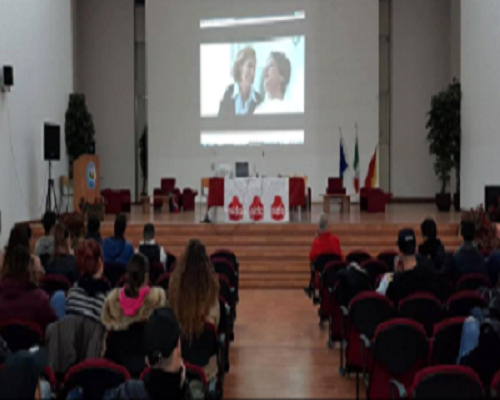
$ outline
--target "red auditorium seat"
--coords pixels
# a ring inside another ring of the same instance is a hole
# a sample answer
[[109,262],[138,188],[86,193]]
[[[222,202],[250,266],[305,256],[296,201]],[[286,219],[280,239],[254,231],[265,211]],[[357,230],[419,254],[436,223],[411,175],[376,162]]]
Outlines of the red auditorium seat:
[[46,274],[41,278],[40,282],[40,286],[50,297],[57,291],[62,291],[66,293],[68,292],[72,285],[70,281],[63,275],[55,274]]
[[376,259],[371,258],[362,262],[360,266],[363,270],[365,270],[369,277],[372,288],[376,289],[376,282],[379,277],[389,271],[385,263]]
[[424,327],[415,321],[404,319],[393,319],[379,325],[374,335],[372,353],[372,364],[367,393],[367,398],[374,399],[386,399],[391,398],[391,381],[396,381],[408,392],[418,371],[426,365],[428,354],[428,342]]
[[310,297],[315,298],[315,291],[320,289],[320,275],[324,270],[326,264],[336,261],[342,261],[342,258],[338,254],[330,253],[325,253],[320,255],[311,263],[310,268],[311,271],[310,286],[309,288],[311,292],[309,293]]
[[44,341],[44,333],[38,324],[33,322],[20,319],[13,319],[0,322],[0,336],[4,339],[12,353],[14,353],[20,350],[27,350],[33,347],[42,345]]
[[457,281],[456,288],[457,291],[475,291],[482,287],[488,288],[492,286],[487,275],[479,273],[472,273],[470,274],[465,274]]
[[396,251],[391,250],[387,250],[382,252],[377,256],[377,259],[385,263],[388,268],[388,271],[394,271],[395,262],[395,258],[399,255]]
[[473,291],[462,291],[455,294],[449,298],[446,304],[446,309],[449,317],[468,317],[470,314],[473,308],[477,307],[482,309],[487,307],[488,305],[487,301],[478,293]]
[[365,261],[371,259],[371,256],[367,251],[363,250],[353,250],[347,255],[346,260],[350,263],[354,262],[360,265]]
[[434,331],[430,346],[430,365],[452,365],[456,364],[460,347],[463,325],[465,321],[466,317],[456,317],[447,319],[439,323],[434,326]]
[[434,331],[434,326],[442,320],[443,316],[443,310],[441,302],[434,296],[428,293],[416,293],[407,297],[400,302],[398,306],[398,317],[403,318],[410,319],[420,323],[425,329],[428,336],[431,337]]
[[340,340],[340,318],[341,314],[340,307],[333,297],[333,292],[338,272],[347,267],[347,263],[344,261],[329,261],[324,267],[323,272],[320,273],[319,278],[320,310],[319,310],[320,324],[326,320],[330,320],[331,331],[329,344]]

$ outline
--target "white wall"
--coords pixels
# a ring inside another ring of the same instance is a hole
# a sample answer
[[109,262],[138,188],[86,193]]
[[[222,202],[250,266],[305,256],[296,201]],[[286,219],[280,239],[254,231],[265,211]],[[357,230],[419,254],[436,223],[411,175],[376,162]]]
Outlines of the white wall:
[[134,96],[134,0],[85,0],[76,2],[75,22],[76,26],[75,54],[76,66],[76,90],[86,95],[88,108],[93,116],[96,132],[96,153],[100,157],[101,179],[101,188],[130,189],[134,194],[135,180]]
[[[149,190],[159,185],[161,177],[176,176],[179,187],[200,187],[200,177],[212,176],[211,163],[233,163],[237,161],[249,161],[262,174],[307,174],[316,200],[325,191],[327,176],[337,176],[339,167],[339,126],[343,127],[344,137],[352,162],[354,149],[354,122],[358,123],[360,131],[361,174],[363,179],[378,138],[379,124],[378,90],[379,86],[379,21],[378,0],[360,1],[323,0],[225,1],[179,1],[147,1],[146,8],[148,87],[149,154]],[[199,49],[200,41],[199,20],[206,17],[272,15],[294,10],[305,10],[307,22],[306,35],[306,87],[305,142],[303,146],[276,146],[233,148],[225,147],[203,149],[200,145],[200,93]]]
[[71,2],[54,0],[18,0],[14,2],[7,0],[0,0],[0,65],[12,65],[14,69],[14,86],[9,94],[0,94],[0,210],[2,214],[1,242],[4,243],[14,222],[38,219],[44,211],[48,169],[48,164],[42,160],[42,132],[44,120],[61,124],[61,152],[63,156],[61,161],[53,164],[53,175],[57,185],[60,175],[67,174],[67,159],[65,155],[64,134],[64,117],[69,95],[73,90],[73,63],[72,59],[73,45],[71,22]]
[[500,113],[498,107],[500,100],[500,1],[484,1],[468,0],[461,3],[461,34],[462,38],[461,71],[463,96],[462,105],[462,139],[461,162],[461,204],[464,208],[476,206],[484,202],[484,186],[489,185],[500,185],[500,175],[498,171],[498,157],[500,153]]
[[450,0],[394,0],[392,4],[392,76],[391,145],[391,189],[394,196],[412,198],[433,197],[440,187],[433,170],[433,160],[429,153],[425,127],[432,95],[443,89],[450,82],[451,50],[451,10]]
[[461,0],[450,0],[451,8],[451,60],[450,58],[451,66],[451,79],[457,77],[460,81],[461,73]]

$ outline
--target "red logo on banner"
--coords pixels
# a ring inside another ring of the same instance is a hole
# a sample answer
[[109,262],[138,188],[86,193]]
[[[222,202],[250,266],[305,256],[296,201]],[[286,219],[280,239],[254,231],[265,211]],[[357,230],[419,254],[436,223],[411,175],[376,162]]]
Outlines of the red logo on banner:
[[251,205],[250,206],[249,211],[251,220],[256,221],[254,222],[260,221],[263,219],[264,215],[264,207],[261,201],[259,196],[255,196]]
[[274,201],[271,207],[271,216],[274,221],[280,221],[284,220],[285,214],[285,208],[281,196],[275,196]]
[[230,221],[239,221],[243,219],[243,207],[239,200],[238,196],[234,196],[230,204],[229,203],[229,208],[228,213],[229,211],[229,217]]

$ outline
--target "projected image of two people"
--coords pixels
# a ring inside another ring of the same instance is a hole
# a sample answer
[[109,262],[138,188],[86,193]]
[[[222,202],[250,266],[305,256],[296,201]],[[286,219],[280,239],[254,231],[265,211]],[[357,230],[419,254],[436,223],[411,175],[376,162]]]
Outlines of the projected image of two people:
[[217,44],[201,45],[201,117],[216,117],[225,118],[243,116],[304,113],[304,65],[305,45],[303,36],[282,38],[264,42],[234,44]]

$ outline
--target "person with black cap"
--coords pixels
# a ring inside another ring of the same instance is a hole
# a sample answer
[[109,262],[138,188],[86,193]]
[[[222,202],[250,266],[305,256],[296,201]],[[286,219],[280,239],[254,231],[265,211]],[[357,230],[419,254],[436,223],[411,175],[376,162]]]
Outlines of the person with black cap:
[[395,268],[395,273],[388,276],[388,285],[386,295],[392,301],[396,307],[401,300],[414,293],[419,292],[427,292],[433,294],[436,292],[436,285],[432,265],[426,258],[416,256],[416,237],[413,229],[407,228],[401,230],[398,235],[398,240],[399,256]]
[[8,358],[0,374],[0,399],[30,399],[43,400],[51,398],[50,385],[45,381],[40,378],[47,364],[46,353],[42,350],[37,348],[33,350],[22,350],[13,355]]
[[187,382],[185,369],[181,355],[180,326],[171,308],[158,308],[152,314],[145,328],[145,336],[146,364],[150,367],[150,371],[142,381],[128,381],[117,388],[105,398],[110,399],[191,399],[191,393]]

